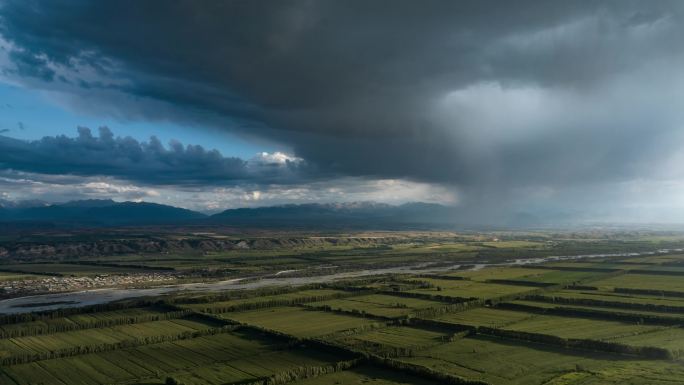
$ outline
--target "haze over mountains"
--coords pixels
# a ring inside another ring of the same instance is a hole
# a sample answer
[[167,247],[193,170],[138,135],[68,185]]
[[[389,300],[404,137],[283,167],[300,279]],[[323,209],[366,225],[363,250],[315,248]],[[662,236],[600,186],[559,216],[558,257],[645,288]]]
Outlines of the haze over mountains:
[[0,222],[42,225],[54,227],[65,226],[73,227],[86,226],[135,226],[172,224],[177,225],[222,225],[256,227],[347,228],[382,228],[443,227],[455,223],[454,209],[443,205],[415,202],[396,206],[382,203],[369,202],[287,205],[251,208],[229,209],[214,215],[210,215],[171,206],[145,202],[116,202],[112,200],[80,200],[57,204],[50,204],[38,201],[28,202],[18,202],[0,201]]
[[204,218],[204,214],[176,207],[144,202],[116,202],[112,200],[81,200],[58,204],[47,204],[38,202],[34,204],[22,203],[11,205],[3,204],[0,208],[0,222],[32,222],[49,223],[53,225],[84,226],[148,225],[191,221]]

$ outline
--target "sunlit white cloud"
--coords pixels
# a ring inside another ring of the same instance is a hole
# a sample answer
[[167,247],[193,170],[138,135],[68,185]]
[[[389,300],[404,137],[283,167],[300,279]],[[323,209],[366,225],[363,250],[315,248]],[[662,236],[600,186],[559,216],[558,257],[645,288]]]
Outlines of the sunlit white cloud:
[[372,180],[360,178],[345,178],[341,180],[307,183],[294,186],[290,185],[246,185],[226,187],[194,187],[158,186],[152,187],[134,184],[113,178],[93,177],[58,177],[47,175],[8,171],[3,171],[0,175],[0,188],[3,192],[2,199],[14,201],[31,200],[39,200],[49,202],[61,202],[80,199],[89,199],[140,200],[177,206],[204,212],[215,212],[230,208],[265,206],[287,204],[371,201],[395,204],[420,201],[452,205],[458,203],[458,196],[454,189],[432,184],[420,183],[403,180]]

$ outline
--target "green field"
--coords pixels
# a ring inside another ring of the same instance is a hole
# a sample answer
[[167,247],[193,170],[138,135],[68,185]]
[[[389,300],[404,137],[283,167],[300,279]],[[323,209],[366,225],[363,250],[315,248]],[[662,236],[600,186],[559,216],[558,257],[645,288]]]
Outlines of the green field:
[[431,348],[419,353],[415,357],[403,358],[401,360],[470,379],[483,380],[495,385],[589,384],[593,385],[622,384],[636,385],[647,384],[672,384],[680,382],[684,375],[684,366],[677,363],[621,358],[599,353],[567,351],[544,345],[534,344],[483,337],[463,339]]
[[483,282],[492,279],[514,279],[524,277],[531,277],[544,274],[546,271],[539,269],[519,267],[490,267],[478,270],[470,271],[459,271],[447,274],[447,275],[451,276],[464,277],[476,281]]
[[19,336],[35,334],[43,334],[54,331],[67,330],[78,328],[98,327],[104,324],[121,323],[129,323],[135,320],[149,320],[162,319],[168,317],[172,312],[169,308],[157,307],[133,307],[112,311],[92,312],[52,318],[38,321],[15,323],[0,325],[0,333],[5,336]]
[[436,385],[436,382],[394,371],[367,366],[363,366],[349,370],[295,382],[296,385],[390,385]]
[[604,274],[597,272],[570,271],[558,271],[548,270],[540,275],[528,276],[524,276],[517,279],[525,281],[554,284],[567,284],[578,283],[589,280],[598,279]]
[[[635,233],[603,239],[598,232],[559,234],[542,231],[520,235],[513,232],[427,234],[422,232],[349,234],[331,240],[326,236],[231,236],[197,230],[199,235],[176,234],[165,239],[200,244],[198,238],[240,241],[245,245],[224,250],[216,249],[55,258],[13,259],[2,265],[15,273],[0,273],[0,282],[46,277],[29,273],[88,276],[145,272],[155,267],[173,268],[179,282],[218,281],[241,276],[254,289],[205,291],[197,284],[175,292],[79,308],[37,311],[41,306],[19,310],[27,313],[0,315],[0,385],[160,385],[166,382],[189,385],[374,385],[431,385],[480,381],[479,385],[671,385],[684,383],[684,299],[677,292],[684,293],[684,259],[681,254],[634,257],[603,256],[598,258],[541,263],[541,258],[551,255],[604,254],[684,247],[684,237]],[[353,276],[359,270],[399,267],[387,275]],[[535,265],[505,265],[526,258],[534,258]],[[652,290],[646,294],[615,291],[614,288]],[[343,279],[320,278],[317,274],[342,274]],[[419,263],[430,270],[413,270],[406,266]],[[108,267],[76,262],[107,263]]]
[[684,307],[684,298],[660,296],[656,295],[634,294],[617,293],[604,291],[566,290],[550,292],[543,295],[549,299],[558,298],[561,304],[561,300],[578,301],[586,300],[595,302],[598,301],[603,302],[629,305],[630,304],[644,305],[665,306]]
[[380,329],[356,334],[350,336],[345,336],[335,339],[335,341],[342,344],[350,347],[372,352],[381,353],[389,348],[398,348],[416,350],[420,350],[443,343],[448,339],[450,335],[449,331],[432,328],[429,329],[416,327],[388,327]]
[[352,312],[354,311],[377,316],[386,317],[399,317],[408,315],[418,310],[443,306],[446,304],[436,301],[376,294],[372,295],[355,296],[350,298],[332,300],[312,303],[306,306],[314,307],[327,306],[333,309],[337,309]]
[[315,349],[300,348],[283,350],[277,346],[273,340],[252,332],[234,332],[168,343],[153,344],[137,348],[42,361],[28,364],[15,365],[1,369],[3,374],[0,378],[6,384],[98,384],[123,383],[142,379],[150,383],[159,383],[167,376],[172,376],[187,384],[221,384],[256,379],[301,366],[311,366],[328,364],[335,361],[336,357]]
[[658,255],[646,256],[642,257],[630,258],[625,261],[632,262],[642,262],[651,264],[672,263],[677,263],[684,262],[684,254],[669,254],[667,255]]
[[307,300],[321,297],[326,298],[333,298],[339,296],[349,295],[349,293],[341,290],[325,289],[318,289],[314,290],[305,290],[289,293],[273,295],[266,295],[248,298],[239,298],[223,301],[207,302],[184,304],[181,305],[182,307],[201,312],[216,313],[226,312],[231,309],[239,309],[239,308],[252,305],[256,307],[260,305],[282,301],[303,302]]
[[472,271],[455,272],[447,274],[450,276],[463,277],[474,281],[485,282],[489,280],[513,280],[553,284],[565,284],[582,281],[601,276],[601,272],[582,271],[560,270],[545,269],[525,267],[495,267]]
[[41,276],[29,274],[21,273],[16,273],[10,272],[0,271],[0,282],[4,282],[22,280],[27,280],[32,279],[41,278]]
[[348,315],[319,311],[308,310],[300,307],[276,307],[267,309],[252,311],[228,313],[223,315],[225,318],[274,330],[299,337],[310,337],[321,336],[350,329],[368,327],[376,322],[372,320]]
[[659,275],[633,274],[630,273],[593,282],[592,285],[603,289],[610,290],[616,288],[624,288],[646,290],[671,291],[684,293],[684,276]]
[[469,310],[445,314],[434,319],[443,322],[463,325],[474,326],[499,327],[520,321],[534,316],[534,315],[522,312],[490,308],[477,308]]
[[617,338],[611,340],[611,341],[636,346],[643,346],[658,347],[670,350],[676,357],[681,357],[684,352],[684,329],[677,327],[673,327],[659,330],[653,332],[636,335]]
[[568,311],[577,310],[593,312],[597,313],[622,315],[625,316],[633,316],[656,317],[670,319],[674,322],[684,324],[684,314],[675,312],[653,311],[638,309],[632,309],[623,307],[601,306],[569,305],[565,305],[553,302],[539,301],[518,300],[516,301],[509,301],[512,304],[528,306],[540,309],[554,309]]
[[29,354],[39,354],[58,350],[101,345],[106,344],[114,344],[126,341],[138,340],[169,335],[170,336],[207,329],[216,326],[191,319],[172,319],[174,320],[157,321],[103,328],[98,328],[41,335],[4,339],[0,339],[0,358],[16,355]]
[[454,280],[427,278],[421,278],[415,282],[424,282],[432,287],[409,290],[409,292],[437,296],[490,299],[498,297],[526,293],[534,290],[537,288],[515,285],[507,285],[466,280]]
[[[573,317],[565,317],[549,315],[535,315],[507,325],[503,327],[504,329],[552,335],[564,338],[570,338],[604,340],[609,340],[617,337],[635,335],[662,329],[662,326],[632,324],[613,321]],[[521,312],[523,315],[528,313]]]

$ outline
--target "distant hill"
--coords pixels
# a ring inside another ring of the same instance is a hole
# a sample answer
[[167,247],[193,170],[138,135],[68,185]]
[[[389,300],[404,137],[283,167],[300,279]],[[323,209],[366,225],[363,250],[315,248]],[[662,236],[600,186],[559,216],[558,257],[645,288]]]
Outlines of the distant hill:
[[348,203],[313,204],[288,205],[252,208],[229,209],[209,217],[207,221],[214,224],[237,226],[270,227],[341,228],[378,228],[391,229],[413,227],[422,228],[448,225],[453,222],[452,210],[448,207],[436,204],[420,203],[409,203],[397,206],[372,202],[354,202]]
[[43,202],[21,202],[9,204],[0,204],[0,223],[4,228],[37,226],[43,227],[126,226],[162,225],[185,225],[192,224],[263,228],[350,229],[419,229],[440,228],[453,224],[455,211],[449,207],[436,204],[420,203],[409,203],[398,206],[373,202],[364,202],[286,205],[254,208],[229,209],[217,214],[209,216],[198,212],[166,205],[142,202],[116,202],[112,200],[79,200],[58,204],[47,204]]
[[117,202],[110,200],[81,200],[58,204],[46,205],[42,204],[34,207],[26,207],[22,205],[9,206],[0,208],[0,222],[21,222],[26,223],[31,222],[50,223],[54,225],[85,226],[151,225],[158,224],[182,224],[206,218],[206,215],[189,210],[165,205],[143,202]]

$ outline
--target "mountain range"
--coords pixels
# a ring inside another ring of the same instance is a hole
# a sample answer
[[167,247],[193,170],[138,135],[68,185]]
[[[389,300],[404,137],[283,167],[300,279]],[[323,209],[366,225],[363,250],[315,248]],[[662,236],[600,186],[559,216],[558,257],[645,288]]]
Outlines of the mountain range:
[[167,225],[219,225],[249,227],[280,228],[378,228],[389,229],[443,227],[453,222],[453,209],[443,205],[426,203],[408,203],[396,206],[382,203],[368,202],[287,205],[251,208],[229,209],[214,215],[209,215],[181,208],[166,205],[144,202],[116,202],[112,200],[80,200],[57,204],[50,204],[38,201],[26,202],[0,201],[0,221],[6,229],[13,224],[79,227]]
[[9,205],[4,202],[0,203],[0,222],[42,223],[57,226],[111,226],[134,225],[148,225],[182,223],[203,219],[206,215],[193,211],[166,205],[143,202],[116,202],[112,200],[81,200],[58,204],[37,203],[36,205],[18,204]]

